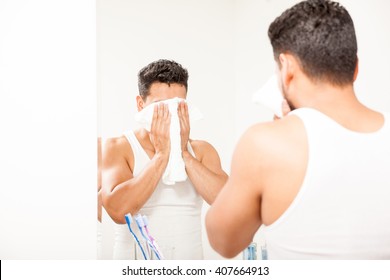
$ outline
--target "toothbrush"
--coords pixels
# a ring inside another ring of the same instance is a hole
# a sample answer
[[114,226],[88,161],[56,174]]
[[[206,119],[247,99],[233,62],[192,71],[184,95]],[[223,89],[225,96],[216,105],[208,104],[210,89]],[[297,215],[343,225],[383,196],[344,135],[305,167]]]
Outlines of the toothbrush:
[[158,259],[164,259],[164,257],[156,241],[152,236],[149,231],[148,228],[149,220],[148,222],[147,216],[144,215],[142,216],[144,224],[144,228],[147,234],[147,235],[155,249],[156,257],[157,255]]
[[139,240],[136,235],[131,228],[132,218],[131,214],[129,213],[125,215],[125,219],[129,229],[131,233],[139,247],[142,253],[145,260],[147,260],[147,258],[144,250]]
[[137,214],[135,217],[139,230],[147,243],[150,249],[155,253],[156,256],[160,261],[161,257],[157,249],[156,249],[154,244],[150,238],[150,235],[146,235],[144,231],[145,229],[145,225],[143,217],[142,218],[141,214]]

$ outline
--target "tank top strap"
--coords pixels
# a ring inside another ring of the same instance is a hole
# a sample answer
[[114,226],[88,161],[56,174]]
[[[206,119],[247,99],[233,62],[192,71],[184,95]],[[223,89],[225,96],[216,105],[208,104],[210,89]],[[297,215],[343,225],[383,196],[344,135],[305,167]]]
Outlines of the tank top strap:
[[196,156],[190,143],[191,142],[188,142],[187,147],[188,151],[192,156],[196,158]]
[[135,176],[139,174],[144,167],[150,160],[147,154],[138,140],[134,132],[135,131],[130,130],[125,132],[124,135],[128,141],[132,149],[134,157],[134,166],[133,175]]

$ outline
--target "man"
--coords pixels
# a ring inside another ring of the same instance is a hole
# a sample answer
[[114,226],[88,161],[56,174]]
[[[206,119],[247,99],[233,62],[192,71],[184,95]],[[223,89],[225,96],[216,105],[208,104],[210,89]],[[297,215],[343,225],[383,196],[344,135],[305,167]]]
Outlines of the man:
[[259,227],[263,225],[269,259],[390,259],[390,116],[368,108],[356,99],[353,85],[358,71],[357,44],[352,20],[345,8],[332,1],[311,0],[301,2],[286,11],[271,24],[268,32],[278,69],[278,78],[284,97],[292,111],[287,116],[273,122],[254,125],[246,131],[240,140],[233,155],[231,173],[228,181],[206,216],[206,226],[211,246],[225,257],[233,257],[243,250],[252,240]]
[[97,142],[97,259],[101,259],[102,257],[102,193],[102,174],[101,174],[102,156],[101,137],[98,137]]
[[[170,112],[167,104],[161,103],[154,105],[153,118],[150,131],[143,129],[132,131],[118,138],[109,139],[105,145],[103,156],[103,189],[102,194],[103,204],[108,213],[115,222],[119,224],[116,228],[116,241],[114,249],[114,258],[131,258],[138,257],[130,254],[135,251],[134,245],[130,242],[132,238],[125,224],[125,214],[130,213],[134,215],[138,213],[148,216],[151,233],[156,240],[167,259],[202,259],[201,232],[201,215],[202,197],[209,205],[213,202],[221,188],[227,180],[227,174],[222,170],[219,157],[215,149],[206,141],[189,140],[190,130],[189,113],[187,103],[181,100],[176,112]],[[138,111],[153,103],[174,98],[186,99],[187,93],[188,71],[175,61],[159,60],[148,65],[139,72],[139,94],[136,98]],[[179,182],[173,185],[166,185],[161,179],[167,166],[171,150],[170,139],[170,123],[172,114],[178,114],[180,124],[181,146],[181,152],[188,178],[185,182]]]
[[102,199],[101,195],[102,185],[101,167],[102,163],[102,152],[101,141],[101,137],[98,137],[97,142],[97,190],[98,194],[97,195],[98,200],[97,201],[97,218],[99,223],[101,223],[102,219]]

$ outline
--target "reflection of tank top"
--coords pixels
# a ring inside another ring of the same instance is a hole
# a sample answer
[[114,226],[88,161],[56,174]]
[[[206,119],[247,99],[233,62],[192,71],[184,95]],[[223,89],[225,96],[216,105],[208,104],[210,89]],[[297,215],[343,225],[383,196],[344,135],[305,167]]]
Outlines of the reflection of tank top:
[[308,163],[304,181],[297,195],[292,203],[282,216],[274,223],[264,228],[269,258],[288,259],[390,259],[390,116],[386,113],[384,126],[375,133],[358,133],[347,129],[320,112],[312,109],[303,108],[295,110],[290,114],[300,117],[304,124],[308,141]]
[[[147,216],[149,221],[149,229],[150,233],[156,240],[166,259],[203,259],[201,224],[201,211],[203,200],[187,177],[186,181],[177,183],[173,185],[166,185],[160,180],[154,192],[147,202],[143,206],[139,213]],[[114,259],[134,259],[136,248],[132,237],[126,225],[115,224],[115,232]],[[133,131],[124,133],[131,146],[134,156],[134,169],[133,174],[135,178],[144,168],[150,159],[136,137]],[[141,240],[143,238],[134,224],[131,226]],[[192,148],[188,145],[189,152],[194,155]]]

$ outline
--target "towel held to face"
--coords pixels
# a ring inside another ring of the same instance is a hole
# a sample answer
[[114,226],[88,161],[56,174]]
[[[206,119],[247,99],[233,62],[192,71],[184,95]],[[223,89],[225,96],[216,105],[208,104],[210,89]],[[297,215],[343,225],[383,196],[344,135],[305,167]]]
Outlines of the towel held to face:
[[257,91],[253,95],[252,101],[256,104],[260,104],[265,106],[272,110],[274,114],[280,118],[283,116],[282,109],[283,96],[278,84],[277,75],[272,75],[266,83]]
[[[178,98],[174,98],[152,103],[140,111],[136,113],[135,120],[144,128],[150,132],[155,105],[156,107],[160,102],[167,104],[171,115],[170,131],[171,149],[168,163],[162,178],[163,184],[172,185],[178,182],[184,182],[187,178],[187,174],[185,170],[185,165],[182,157],[180,127],[180,121],[178,115],[178,105],[181,101],[185,101],[185,99]],[[202,119],[202,113],[195,107],[188,105],[189,117],[190,123]]]

